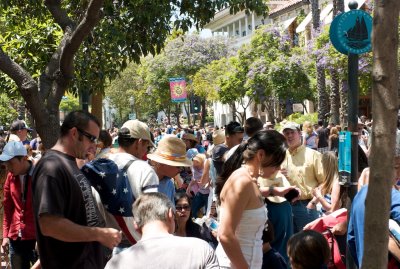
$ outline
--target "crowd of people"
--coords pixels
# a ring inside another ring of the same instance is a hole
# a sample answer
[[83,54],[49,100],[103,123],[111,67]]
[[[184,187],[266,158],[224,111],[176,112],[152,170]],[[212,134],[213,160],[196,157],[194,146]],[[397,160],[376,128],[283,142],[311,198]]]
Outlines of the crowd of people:
[[[345,206],[344,195],[340,188],[337,158],[340,126],[305,123],[282,122],[278,132],[271,122],[263,123],[259,118],[249,117],[243,124],[233,121],[222,127],[169,126],[150,129],[147,124],[138,120],[129,120],[119,128],[102,130],[97,119],[89,113],[75,110],[64,118],[57,143],[50,149],[44,148],[39,137],[28,140],[31,130],[24,121],[15,121],[11,125],[9,134],[3,138],[0,158],[3,178],[3,202],[4,210],[2,252],[9,255],[12,268],[176,268],[272,268],[315,269],[326,268],[332,260],[332,252],[325,235],[312,230],[316,222]],[[360,162],[360,194],[356,197],[349,225],[348,241],[351,255],[361,267],[363,202],[368,183],[368,159],[370,144],[368,124],[360,119],[359,144],[365,162]],[[338,224],[330,231],[346,244],[347,221]],[[393,206],[392,218],[397,220],[400,212]],[[394,188],[392,196],[397,197],[398,190]],[[394,165],[397,172],[400,165]]]

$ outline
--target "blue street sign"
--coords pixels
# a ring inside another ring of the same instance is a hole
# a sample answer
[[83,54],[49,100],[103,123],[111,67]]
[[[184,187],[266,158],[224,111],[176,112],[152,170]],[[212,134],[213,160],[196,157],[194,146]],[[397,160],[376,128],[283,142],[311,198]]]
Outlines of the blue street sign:
[[339,173],[339,182],[342,186],[343,185],[351,182],[351,142],[351,132],[347,131],[343,131],[339,133],[339,151],[338,149],[339,155],[338,159]]
[[362,10],[352,10],[341,14],[335,17],[331,25],[330,30],[330,39],[334,47],[340,52],[347,55],[350,53],[353,54],[362,54],[370,51],[372,47],[371,41],[372,25],[372,17],[366,12]]

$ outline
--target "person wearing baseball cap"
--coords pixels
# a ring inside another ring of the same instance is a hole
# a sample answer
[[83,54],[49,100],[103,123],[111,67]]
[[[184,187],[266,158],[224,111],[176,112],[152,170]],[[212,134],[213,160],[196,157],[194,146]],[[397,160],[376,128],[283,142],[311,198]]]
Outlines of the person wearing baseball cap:
[[[32,129],[28,127],[25,121],[21,120],[17,120],[13,122],[10,127],[10,136],[13,135],[17,136],[21,142],[25,145],[30,143],[31,142],[27,139],[28,133],[32,131]],[[10,139],[6,141],[13,141],[11,140],[17,141],[17,139]]]
[[4,186],[4,199],[3,203],[4,207],[3,234],[2,249],[4,253],[8,253],[10,249],[12,250],[10,254],[11,262],[13,268],[30,268],[29,264],[35,262],[34,255],[36,241],[34,215],[32,204],[32,180],[33,166],[32,162],[27,159],[27,151],[24,145],[18,141],[11,141],[6,144],[0,157],[0,161],[5,163],[9,171]]
[[322,167],[321,156],[319,152],[307,147],[302,144],[300,127],[299,124],[292,122],[286,122],[282,129],[282,132],[287,141],[288,147],[286,157],[281,167],[281,172],[287,179],[292,186],[296,186],[301,191],[300,199],[292,204],[293,215],[294,233],[301,231],[305,225],[319,217],[319,214],[312,202],[312,190],[320,186],[324,180],[324,172]]

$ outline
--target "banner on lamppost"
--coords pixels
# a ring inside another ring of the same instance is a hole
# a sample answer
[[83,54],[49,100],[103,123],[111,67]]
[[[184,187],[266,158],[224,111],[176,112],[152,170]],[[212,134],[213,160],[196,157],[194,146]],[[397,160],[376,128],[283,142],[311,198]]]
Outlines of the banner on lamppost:
[[339,135],[339,147],[338,151],[339,153],[338,163],[339,173],[339,184],[344,185],[349,184],[351,181],[351,147],[352,141],[351,136],[351,132],[347,131],[342,131]]
[[185,79],[181,77],[182,78],[170,78],[169,80],[170,84],[170,88],[171,98],[172,102],[177,102],[175,103],[184,102],[187,100],[186,82]]

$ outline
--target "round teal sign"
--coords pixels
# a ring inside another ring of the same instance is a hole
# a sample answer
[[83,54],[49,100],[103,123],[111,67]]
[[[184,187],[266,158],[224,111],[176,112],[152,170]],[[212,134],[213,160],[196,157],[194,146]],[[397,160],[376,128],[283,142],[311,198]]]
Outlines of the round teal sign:
[[372,18],[369,14],[364,11],[360,10],[351,10],[351,11],[343,13],[335,17],[331,24],[330,31],[330,39],[334,47],[340,52],[346,55],[350,53],[355,54],[360,54],[365,53],[370,51],[372,47],[371,42],[372,22]]

